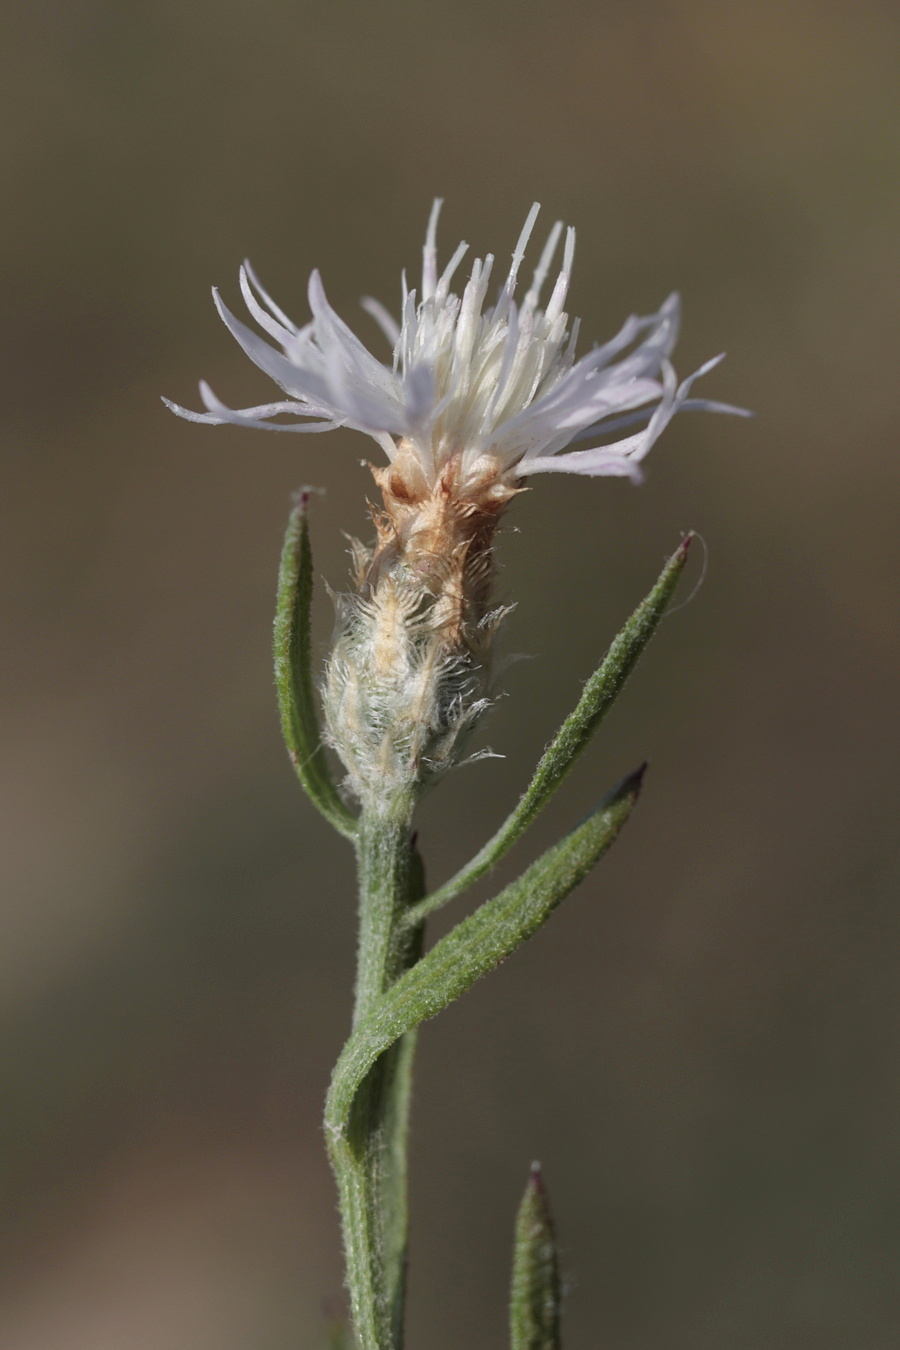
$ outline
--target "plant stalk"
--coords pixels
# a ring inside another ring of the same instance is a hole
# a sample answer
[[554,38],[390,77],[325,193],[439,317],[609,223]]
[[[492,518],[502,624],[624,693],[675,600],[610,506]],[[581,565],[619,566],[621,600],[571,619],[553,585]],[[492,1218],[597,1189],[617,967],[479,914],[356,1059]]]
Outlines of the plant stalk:
[[[416,1034],[412,1030],[383,1053],[363,1080],[354,1100],[346,1133],[329,1137],[329,1150],[338,1186],[352,1315],[360,1350],[402,1350],[408,1225],[407,1184],[407,1143],[411,1078]],[[425,887],[410,825],[412,802],[403,797],[382,808],[362,812],[357,842],[360,923],[356,990],[353,1023],[355,1029],[374,1004],[422,954],[422,925],[412,929],[402,922],[407,909],[421,898]]]

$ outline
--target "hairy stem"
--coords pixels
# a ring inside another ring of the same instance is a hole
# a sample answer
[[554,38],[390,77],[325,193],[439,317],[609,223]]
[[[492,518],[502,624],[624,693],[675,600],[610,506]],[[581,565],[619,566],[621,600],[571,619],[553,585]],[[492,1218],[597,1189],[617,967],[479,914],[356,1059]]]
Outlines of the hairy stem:
[[[357,1090],[345,1134],[329,1136],[329,1150],[338,1185],[352,1314],[361,1350],[399,1350],[402,1345],[408,1224],[407,1213],[407,1140],[412,1064],[416,1037],[413,1030],[391,1046],[374,1064]],[[404,913],[424,892],[422,873],[410,827],[411,803],[401,799],[382,811],[362,814],[357,845],[360,891],[360,932],[354,1020],[356,1028],[375,1003],[421,955],[422,929],[402,925]]]

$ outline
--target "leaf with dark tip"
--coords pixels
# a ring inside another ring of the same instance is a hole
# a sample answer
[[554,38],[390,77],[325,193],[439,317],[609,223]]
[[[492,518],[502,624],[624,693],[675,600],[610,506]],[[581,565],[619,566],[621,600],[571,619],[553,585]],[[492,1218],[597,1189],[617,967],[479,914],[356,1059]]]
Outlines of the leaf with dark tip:
[[535,933],[613,843],[638,798],[644,767],[624,780],[591,815],[555,846],[551,847],[514,882],[461,921],[377,1000],[349,1038],[335,1069],[326,1107],[326,1126],[332,1148],[341,1147],[356,1091],[379,1056],[407,1031],[440,1012]]
[[558,1256],[553,1223],[539,1163],[534,1163],[517,1213],[510,1304],[510,1328],[511,1350],[560,1350],[561,1287]]
[[667,563],[653,588],[631,616],[613,642],[601,664],[588,681],[578,703],[544,753],[529,785],[516,807],[489,841],[456,875],[410,910],[406,921],[417,923],[459,895],[494,867],[526,830],[571,769],[625,684],[669,604],[685,565],[692,537],[689,533]]

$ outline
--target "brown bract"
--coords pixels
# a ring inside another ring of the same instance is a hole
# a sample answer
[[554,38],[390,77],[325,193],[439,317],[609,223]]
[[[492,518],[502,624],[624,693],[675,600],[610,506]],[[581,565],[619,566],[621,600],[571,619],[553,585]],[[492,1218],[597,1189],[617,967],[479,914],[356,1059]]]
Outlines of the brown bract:
[[369,466],[382,493],[383,507],[371,507],[378,537],[376,546],[360,578],[361,589],[370,593],[389,577],[401,577],[432,599],[431,623],[441,628],[444,641],[451,647],[471,639],[487,613],[493,570],[493,539],[501,513],[512,498],[524,489],[493,456],[483,456],[463,473],[461,456],[451,456],[439,471],[434,482],[429,482],[415,448],[402,441],[396,459],[387,467]]

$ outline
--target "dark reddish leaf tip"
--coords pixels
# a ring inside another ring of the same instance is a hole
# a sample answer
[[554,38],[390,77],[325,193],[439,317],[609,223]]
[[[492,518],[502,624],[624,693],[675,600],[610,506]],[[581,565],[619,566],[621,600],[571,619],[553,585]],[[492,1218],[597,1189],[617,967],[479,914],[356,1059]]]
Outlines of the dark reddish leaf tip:
[[638,792],[641,788],[643,779],[647,769],[649,761],[645,760],[640,766],[623,780],[619,790],[620,793],[631,792]]
[[320,494],[324,493],[324,489],[313,486],[307,485],[300,488],[292,494],[292,503],[295,511],[304,515],[308,507],[311,496],[315,493]]
[[687,554],[695,535],[693,531],[689,531],[683,539],[675,555],[680,558],[684,558]]
[[636,797],[640,792],[642,781],[648,765],[648,761],[644,761],[638,768],[618,782],[604,798],[601,805],[608,806],[627,797]]
[[525,1195],[535,1197],[541,1206],[546,1209],[548,1203],[548,1199],[540,1163],[536,1160],[531,1164]]

